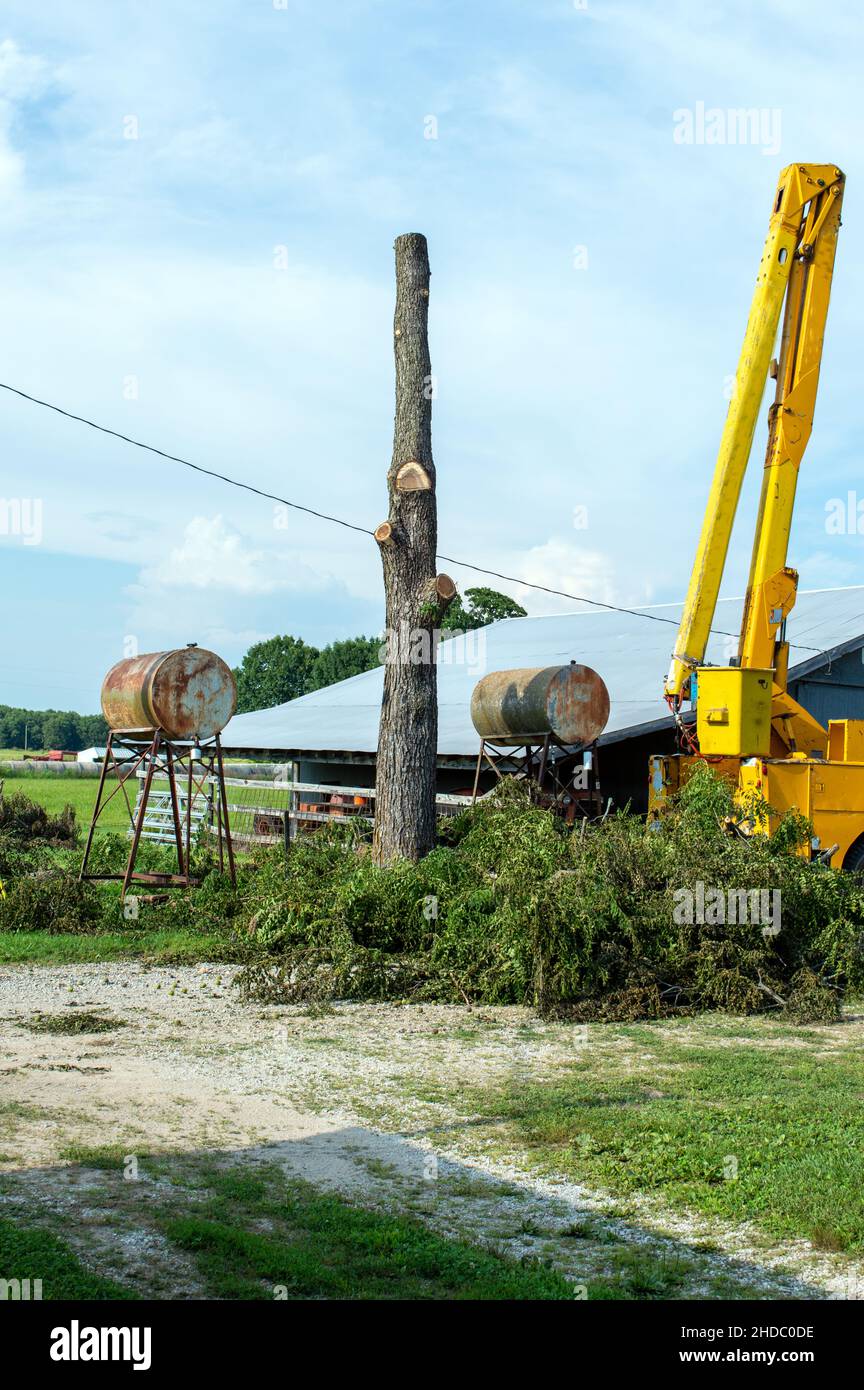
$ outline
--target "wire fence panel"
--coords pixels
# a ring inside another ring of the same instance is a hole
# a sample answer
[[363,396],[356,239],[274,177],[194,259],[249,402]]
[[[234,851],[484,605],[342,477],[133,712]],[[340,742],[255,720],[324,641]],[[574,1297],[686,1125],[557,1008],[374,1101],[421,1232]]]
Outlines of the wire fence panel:
[[[250,779],[235,779],[226,778],[225,782],[229,823],[233,842],[238,847],[255,844],[272,844],[285,841],[290,833],[291,788],[284,785]],[[218,787],[214,791],[218,798]]]

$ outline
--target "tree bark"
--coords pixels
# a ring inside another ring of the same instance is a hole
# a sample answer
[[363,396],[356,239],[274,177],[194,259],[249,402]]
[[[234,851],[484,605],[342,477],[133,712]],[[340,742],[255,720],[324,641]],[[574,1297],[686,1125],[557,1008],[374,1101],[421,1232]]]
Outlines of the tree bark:
[[383,865],[399,859],[418,860],[433,847],[435,840],[435,794],[437,755],[437,710],[436,651],[440,621],[456,590],[447,576],[436,576],[437,522],[436,481],[431,442],[431,370],[428,343],[429,266],[426,238],[417,233],[400,236],[395,244],[397,294],[394,321],[396,396],[393,454],[388,476],[389,516],[375,532],[382,559],[386,601],[387,650],[376,769],[374,858]]

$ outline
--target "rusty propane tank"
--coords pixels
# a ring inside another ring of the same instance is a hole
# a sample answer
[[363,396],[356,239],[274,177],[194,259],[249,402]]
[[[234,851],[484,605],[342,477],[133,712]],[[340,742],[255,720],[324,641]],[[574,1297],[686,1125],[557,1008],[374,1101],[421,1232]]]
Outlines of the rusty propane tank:
[[592,743],[602,732],[608,720],[610,708],[608,691],[602,678],[591,668],[572,662],[568,665],[491,672],[479,681],[474,689],[471,702],[471,716],[475,729],[481,737],[497,743],[517,744],[551,734],[564,745],[582,745]]
[[108,673],[104,680],[101,693],[102,710],[110,729],[139,732],[160,730],[169,739],[207,739],[220,732],[233,714],[236,704],[236,687],[232,671],[219,656],[193,643],[182,649],[140,655],[120,661]]

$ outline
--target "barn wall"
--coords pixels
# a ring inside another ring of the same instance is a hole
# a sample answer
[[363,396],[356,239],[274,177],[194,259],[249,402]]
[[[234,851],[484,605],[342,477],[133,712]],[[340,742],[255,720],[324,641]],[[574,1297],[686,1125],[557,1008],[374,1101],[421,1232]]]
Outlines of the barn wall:
[[671,754],[676,751],[674,730],[668,729],[600,746],[598,753],[598,766],[601,789],[605,798],[612,797],[614,807],[623,808],[629,803],[629,809],[635,814],[646,814],[648,807],[648,760],[651,755]]
[[826,726],[830,719],[851,718],[864,719],[864,649],[859,648],[808,676],[789,683],[789,693],[821,723]]

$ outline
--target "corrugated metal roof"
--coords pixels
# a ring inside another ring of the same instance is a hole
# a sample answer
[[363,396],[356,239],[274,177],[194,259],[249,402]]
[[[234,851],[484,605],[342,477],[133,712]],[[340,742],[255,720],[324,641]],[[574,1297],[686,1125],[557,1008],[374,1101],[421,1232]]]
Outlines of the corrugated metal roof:
[[[603,741],[610,741],[667,722],[662,690],[681,609],[680,603],[642,607],[633,615],[592,609],[563,615],[507,619],[442,645],[439,652],[439,755],[474,756],[480,743],[468,713],[473,686],[488,671],[568,663],[572,658],[597,670],[605,680],[611,695],[611,715]],[[223,733],[223,745],[230,749],[375,753],[377,743],[384,668],[378,668],[267,710],[234,716]],[[847,588],[800,592],[786,631],[792,646],[790,676],[819,666],[839,650],[864,642],[864,585]],[[743,600],[726,598],[718,603],[707,661],[725,665],[738,646],[716,630],[737,633]],[[674,621],[648,621],[641,614]]]

